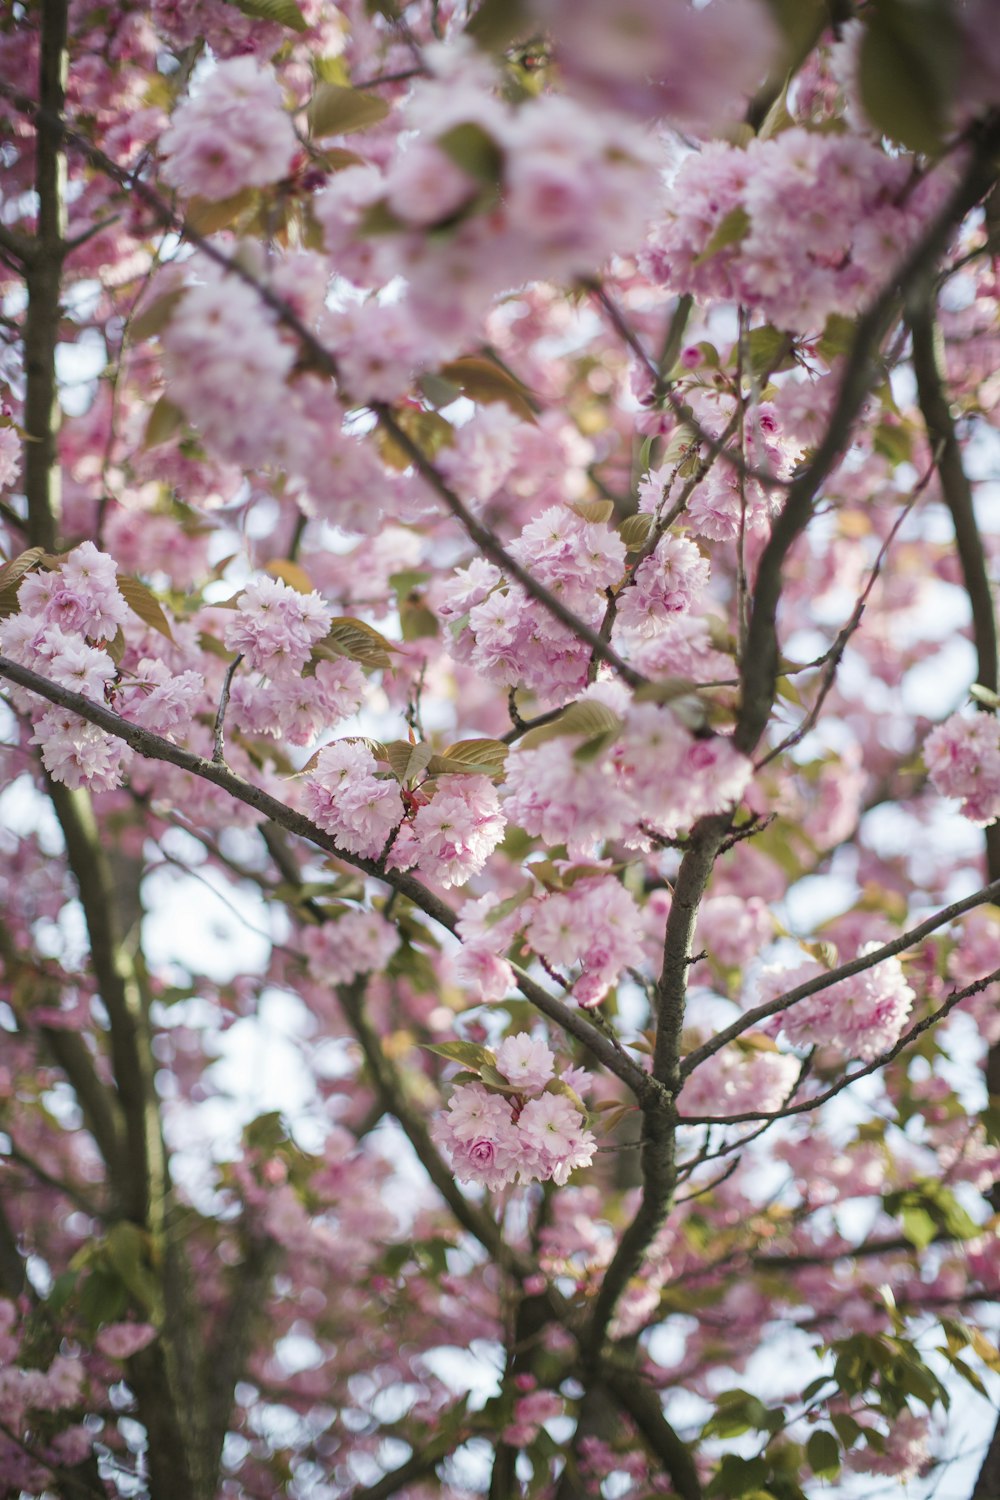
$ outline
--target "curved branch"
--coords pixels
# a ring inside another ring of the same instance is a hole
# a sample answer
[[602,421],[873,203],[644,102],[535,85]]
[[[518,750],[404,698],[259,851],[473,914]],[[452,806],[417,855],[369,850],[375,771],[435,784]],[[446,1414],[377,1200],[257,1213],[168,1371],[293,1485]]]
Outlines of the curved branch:
[[[395,888],[428,916],[453,933],[458,919],[450,906],[409,873],[385,869],[381,862],[347,852],[306,817],[232,772],[228,767],[199,756],[158,735],[128,721],[101,704],[51,682],[31,670],[0,655],[0,676],[76,714],[122,741],[148,759],[168,762],[217,786],[283,828],[315,844],[325,852]],[[638,1096],[648,1099],[656,1086],[647,1073],[623,1051],[618,1043],[521,971],[517,976],[518,988],[535,1007],[574,1037]]]
[[746,1012],[736,1021],[687,1055],[681,1067],[681,1074],[684,1079],[706,1059],[761,1021],[789,1008],[800,1000],[864,971],[904,951],[949,922],[977,907],[1000,899],[1000,879],[983,887],[970,896],[941,909],[931,917],[878,948],[804,982],[791,990]]
[[750,755],[763,733],[770,715],[778,672],[777,614],[785,559],[810,520],[820,487],[841,457],[859,410],[875,381],[877,349],[898,315],[900,298],[923,279],[945,249],[952,231],[993,185],[996,175],[996,154],[1000,145],[1000,115],[992,114],[983,125],[961,177],[932,222],[858,323],[830,420],[810,463],[792,484],[759,563],[743,665],[741,705],[733,742]]

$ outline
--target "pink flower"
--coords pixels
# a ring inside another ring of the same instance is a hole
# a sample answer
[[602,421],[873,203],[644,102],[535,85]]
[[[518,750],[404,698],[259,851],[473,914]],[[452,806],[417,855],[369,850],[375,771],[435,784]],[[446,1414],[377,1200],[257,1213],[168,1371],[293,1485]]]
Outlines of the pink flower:
[[403,815],[403,807],[397,783],[393,779],[376,777],[374,757],[365,745],[344,740],[335,742],[320,751],[315,770],[306,778],[304,798],[308,813],[315,823],[333,836],[346,851],[372,858],[379,856],[393,830],[398,827]]
[[292,123],[284,108],[277,80],[249,56],[220,61],[192,94],[178,105],[170,125],[160,140],[165,157],[164,178],[183,192],[214,200],[229,198],[243,188],[264,186],[287,176],[298,146]]
[[519,1131],[528,1148],[537,1152],[538,1162],[534,1174],[543,1179],[549,1178],[563,1186],[574,1168],[590,1164],[596,1149],[596,1140],[586,1128],[579,1112],[564,1095],[547,1093],[525,1104],[518,1121]]
[[518,1033],[504,1039],[497,1050],[496,1057],[497,1068],[511,1084],[531,1092],[543,1089],[554,1073],[554,1058],[552,1052],[543,1041],[534,1038],[528,1033]]
[[263,576],[247,586],[240,597],[236,614],[227,626],[224,640],[228,650],[244,654],[251,667],[276,678],[296,673],[307,663],[312,648],[330,629],[332,613],[317,592],[303,594],[278,579]]
[[430,802],[419,808],[412,824],[412,840],[393,849],[390,863],[404,866],[419,863],[422,874],[447,886],[459,884],[481,871],[487,859],[503,836],[506,821],[501,811],[496,791],[488,777],[480,775],[453,776],[442,784]]
[[978,826],[986,826],[1000,816],[1000,716],[992,713],[977,712],[970,716],[955,714],[931,731],[924,743],[924,757],[933,785],[943,795],[961,799],[963,815]]

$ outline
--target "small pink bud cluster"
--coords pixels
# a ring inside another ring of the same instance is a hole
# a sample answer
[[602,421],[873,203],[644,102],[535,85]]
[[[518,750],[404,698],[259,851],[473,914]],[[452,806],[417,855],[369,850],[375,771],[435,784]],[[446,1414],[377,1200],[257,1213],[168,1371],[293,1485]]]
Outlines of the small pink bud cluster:
[[924,744],[924,757],[934,788],[943,795],[960,799],[963,815],[978,826],[986,826],[1000,816],[1000,715],[978,711],[973,715],[954,714],[930,733]]
[[458,1179],[496,1190],[511,1183],[550,1180],[564,1186],[574,1168],[589,1165],[597,1145],[578,1106],[554,1077],[555,1058],[545,1043],[522,1032],[503,1040],[495,1055],[482,1048],[482,1061],[467,1066],[480,1073],[479,1080],[460,1083],[454,1090],[447,1114],[439,1117],[432,1128],[433,1139],[449,1158]]

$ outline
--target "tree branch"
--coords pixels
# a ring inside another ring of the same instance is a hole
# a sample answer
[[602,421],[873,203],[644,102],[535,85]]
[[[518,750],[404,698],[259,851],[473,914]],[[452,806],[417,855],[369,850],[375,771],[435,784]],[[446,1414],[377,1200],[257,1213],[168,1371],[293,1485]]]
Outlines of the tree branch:
[[[286,830],[315,844],[325,852],[393,887],[431,918],[453,933],[458,922],[454,911],[416,878],[402,871],[386,870],[379,861],[348,853],[306,817],[235,774],[229,768],[199,756],[149,730],[134,725],[105,706],[61,686],[0,655],[0,676],[78,714],[84,719],[120,739],[146,758],[168,762],[217,786]],[[545,1015],[586,1046],[597,1059],[639,1096],[649,1098],[656,1086],[646,1072],[626,1054],[620,1046],[577,1011],[570,1008],[519,969],[517,977],[521,993]]]
[[996,155],[1000,142],[1000,116],[991,113],[977,135],[966,168],[944,204],[897,271],[858,322],[830,420],[810,463],[792,484],[759,563],[742,672],[741,706],[734,737],[735,746],[750,755],[763,733],[770,715],[778,672],[777,616],[785,559],[810,520],[819,489],[843,453],[855,419],[876,375],[875,353],[898,314],[899,300],[928,273],[944,250],[955,227],[993,184],[996,172]]
[[773,1121],[812,1111],[847,1088],[857,1080],[883,1068],[904,1050],[912,1041],[945,1018],[955,1006],[963,1000],[981,992],[1000,978],[1000,968],[950,994],[940,1007],[904,1032],[893,1046],[862,1067],[849,1074],[812,1099],[785,1106],[774,1112],[747,1112],[723,1116],[680,1116],[681,1125],[720,1125],[761,1121]]
[[681,1067],[681,1075],[684,1079],[703,1061],[749,1029],[803,999],[845,979],[865,971],[913,946],[936,930],[969,911],[1000,898],[1000,880],[990,883],[970,896],[941,909],[937,913],[878,948],[804,982],[787,992],[746,1012],[737,1020],[686,1056]]

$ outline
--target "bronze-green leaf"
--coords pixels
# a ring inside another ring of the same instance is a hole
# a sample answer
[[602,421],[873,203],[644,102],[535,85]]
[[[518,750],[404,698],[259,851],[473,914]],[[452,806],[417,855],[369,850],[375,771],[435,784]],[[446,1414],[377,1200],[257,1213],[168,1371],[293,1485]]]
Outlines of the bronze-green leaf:
[[384,119],[390,111],[390,104],[378,95],[328,82],[321,82],[317,87],[307,108],[307,117],[311,133],[315,137],[338,135],[364,130]]
[[181,409],[166,396],[161,396],[153,406],[148,419],[143,440],[143,447],[151,448],[169,440],[185,425],[185,416]]
[[247,17],[283,25],[299,33],[304,32],[308,29],[308,24],[294,0],[227,0],[227,3],[233,4]]
[[337,617],[332,621],[329,633],[313,648],[314,656],[330,659],[337,656],[350,658],[365,667],[386,669],[391,666],[390,652],[399,650],[379,632],[365,622],[349,617]]
[[138,579],[128,575],[119,575],[117,580],[119,589],[126,602],[135,614],[146,624],[173,641],[170,625],[161,605],[149,588]]
[[533,398],[527,388],[510,373],[488,358],[480,356],[468,356],[450,362],[442,367],[439,373],[450,383],[462,391],[469,399],[482,403],[503,403],[517,416],[526,421],[534,423]]

